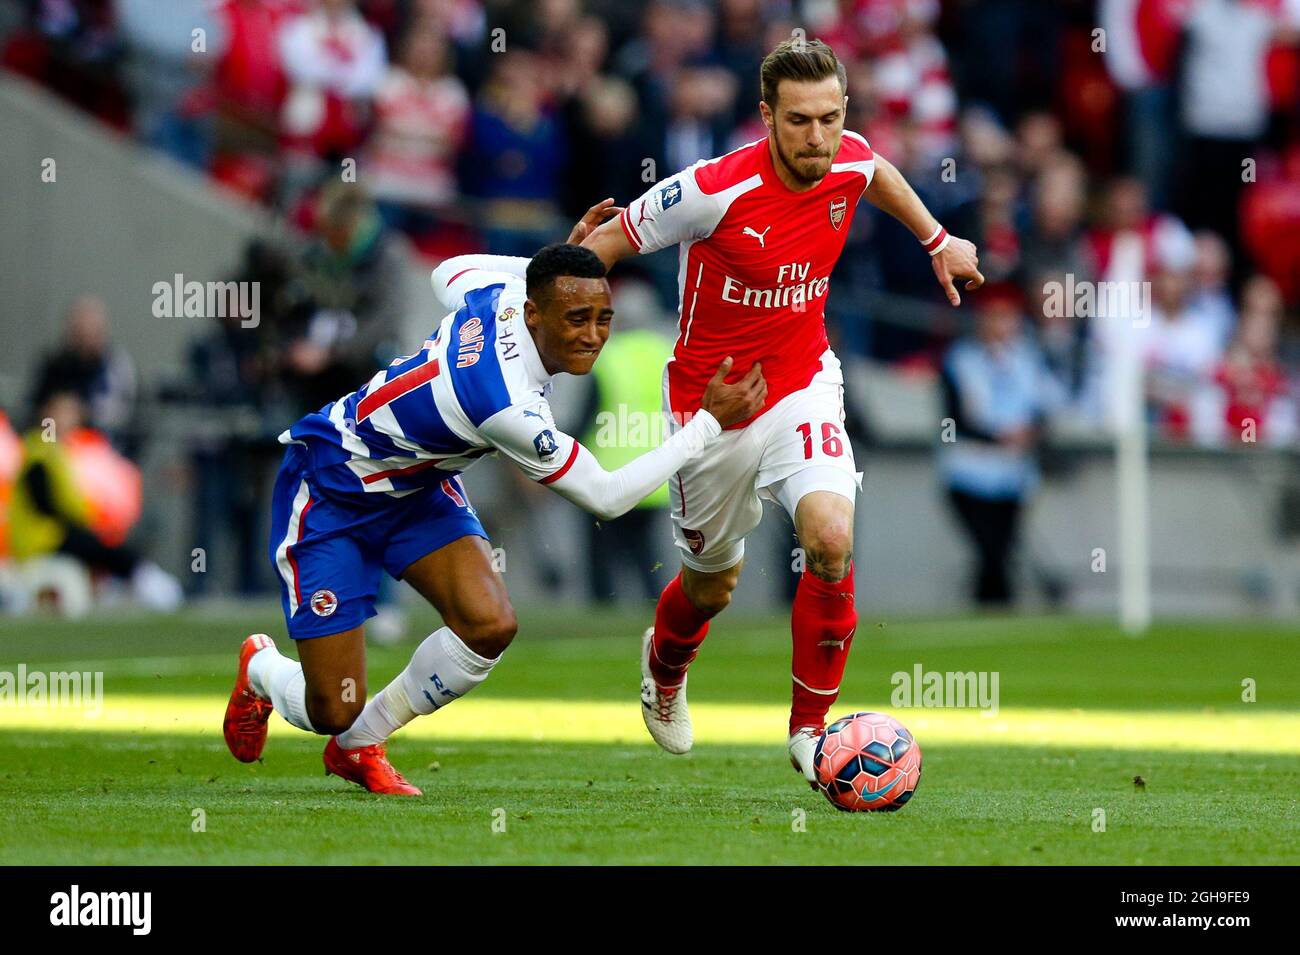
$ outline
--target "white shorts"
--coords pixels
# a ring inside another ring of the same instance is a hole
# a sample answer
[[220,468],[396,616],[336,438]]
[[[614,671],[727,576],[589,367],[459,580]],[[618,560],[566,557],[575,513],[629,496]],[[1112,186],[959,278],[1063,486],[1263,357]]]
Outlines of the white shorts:
[[[715,572],[731,568],[744,557],[744,538],[760,524],[763,499],[779,502],[793,519],[798,502],[807,493],[824,489],[853,500],[862,483],[844,427],[843,376],[838,358],[828,349],[821,357],[822,368],[806,388],[788,395],[745,428],[724,431],[708,450],[685,465],[670,481],[675,543],[680,550],[683,564],[700,572]],[[668,410],[666,370],[663,399]]]

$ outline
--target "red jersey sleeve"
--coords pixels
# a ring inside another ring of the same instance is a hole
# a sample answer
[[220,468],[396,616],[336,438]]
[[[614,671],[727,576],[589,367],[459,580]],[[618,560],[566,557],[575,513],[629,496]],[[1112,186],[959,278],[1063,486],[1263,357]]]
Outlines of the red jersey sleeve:
[[716,199],[701,190],[695,175],[702,163],[698,163],[658,183],[626,207],[619,220],[629,241],[639,254],[647,254],[682,242],[703,238],[711,233],[721,218],[723,211]]

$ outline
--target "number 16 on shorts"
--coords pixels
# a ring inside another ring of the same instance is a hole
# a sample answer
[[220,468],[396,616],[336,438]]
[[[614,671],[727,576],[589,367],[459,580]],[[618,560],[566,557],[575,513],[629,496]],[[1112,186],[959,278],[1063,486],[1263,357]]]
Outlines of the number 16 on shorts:
[[816,426],[811,422],[806,422],[798,425],[795,429],[802,437],[803,455],[805,460],[812,460],[816,444],[814,436],[816,430],[820,430],[820,448],[821,454],[827,457],[841,457],[844,449],[841,437],[842,431],[840,426],[831,422],[820,422]]

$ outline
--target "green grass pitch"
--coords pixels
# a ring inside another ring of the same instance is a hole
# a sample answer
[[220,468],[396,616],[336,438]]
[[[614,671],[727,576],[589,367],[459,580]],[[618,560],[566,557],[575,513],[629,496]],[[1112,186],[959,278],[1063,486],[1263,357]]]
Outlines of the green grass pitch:
[[[636,638],[647,616],[556,607],[521,610],[521,634],[492,677],[474,696],[421,720],[394,738],[389,756],[426,793],[422,799],[377,798],[322,773],[322,743],[275,718],[263,763],[244,766],[228,756],[219,729],[240,639],[265,629],[288,649],[276,612],[240,616],[0,622],[0,670],[99,670],[105,674],[102,713],[0,704],[0,864],[648,864],[1294,864],[1300,861],[1300,659],[1295,632],[1265,624],[1165,624],[1137,641],[1100,622],[1050,618],[881,621],[863,616],[836,713],[883,708],[910,726],[924,750],[924,772],[916,797],[898,814],[840,813],[804,785],[789,766],[783,749],[790,639],[785,617],[726,615],[717,621],[690,678],[698,742],[687,758],[660,753],[640,726]],[[902,708],[891,705],[891,673],[925,671],[997,671],[999,710]],[[378,689],[406,662],[413,644],[370,650],[370,688]],[[1257,702],[1242,701],[1242,682],[1255,680]],[[421,633],[437,625],[431,616],[414,621]]]

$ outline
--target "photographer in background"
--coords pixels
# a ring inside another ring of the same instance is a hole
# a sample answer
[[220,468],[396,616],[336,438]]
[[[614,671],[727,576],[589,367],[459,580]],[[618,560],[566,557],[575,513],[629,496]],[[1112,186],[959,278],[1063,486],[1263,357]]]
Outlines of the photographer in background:
[[111,342],[108,312],[104,302],[95,295],[83,295],[74,302],[67,315],[63,340],[56,349],[45,357],[37,372],[31,402],[33,412],[58,393],[73,393],[80,399],[87,425],[103,432],[118,449],[129,456],[135,453],[137,441],[134,426],[139,385],[135,364],[126,349]]
[[406,302],[407,261],[366,192],[357,185],[334,182],[322,189],[315,208],[315,240],[308,246],[294,270],[289,307],[291,331],[284,350],[283,377],[303,412],[317,409],[388,363],[396,354]]

